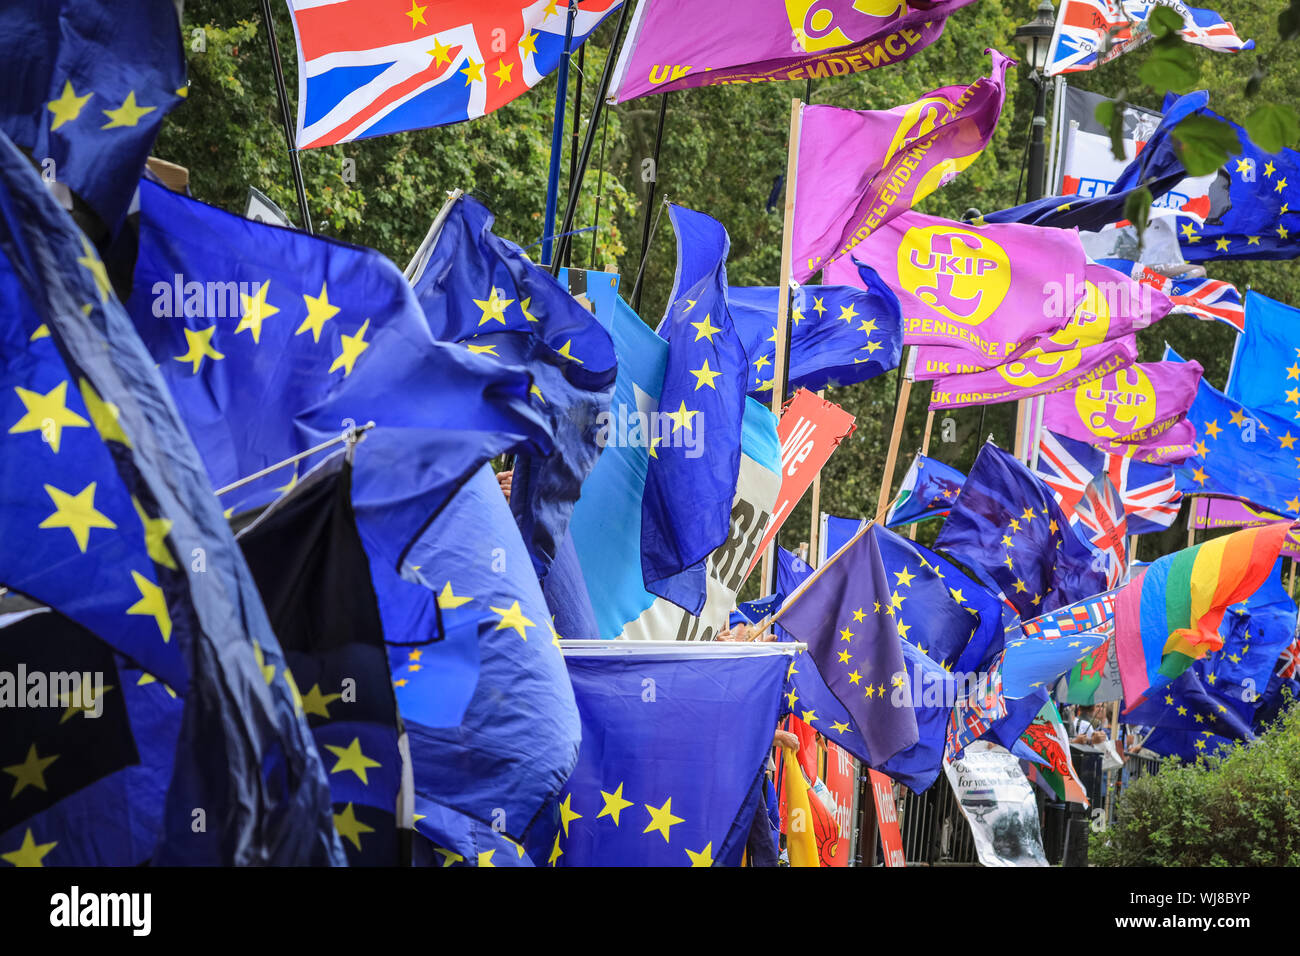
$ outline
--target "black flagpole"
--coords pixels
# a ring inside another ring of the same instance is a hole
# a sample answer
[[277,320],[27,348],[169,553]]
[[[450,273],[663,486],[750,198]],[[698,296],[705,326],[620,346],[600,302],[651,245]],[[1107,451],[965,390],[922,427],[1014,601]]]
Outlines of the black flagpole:
[[631,3],[626,0],[621,6],[615,34],[607,55],[596,94],[596,103],[589,121],[577,167],[575,183],[567,199],[565,213],[556,237],[560,245],[552,259],[551,270],[553,275],[558,275],[562,252],[566,254],[571,242],[570,233],[576,213],[582,183],[594,143],[596,130],[601,113],[606,107],[605,103]]
[[309,234],[313,233],[298,154],[295,144],[295,125],[291,120],[281,60],[275,35],[269,0],[262,0],[263,15],[271,54],[282,121],[300,212],[302,229]]
[[657,220],[657,216],[654,203],[657,188],[658,170],[660,158],[660,151],[666,116],[667,92],[660,95],[660,107],[654,143],[651,173],[653,178],[649,181],[646,202],[646,213],[643,230],[640,258],[636,282],[632,294],[632,307],[639,314],[642,284],[642,278],[648,258],[652,219]]

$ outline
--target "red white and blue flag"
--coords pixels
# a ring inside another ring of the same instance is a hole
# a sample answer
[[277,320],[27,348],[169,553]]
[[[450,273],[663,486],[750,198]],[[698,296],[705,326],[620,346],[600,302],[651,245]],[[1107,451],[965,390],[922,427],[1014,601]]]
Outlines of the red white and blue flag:
[[1113,630],[1115,600],[1118,593],[1117,588],[1019,624],[1026,638],[1048,640],[1088,633],[1108,634]]
[[1177,489],[1172,467],[1140,462],[1128,457],[1110,454],[1085,443],[1045,430],[1041,434],[1036,473],[1049,487],[1066,515],[1075,514],[1094,476],[1104,474],[1120,495],[1127,518],[1127,534],[1142,534],[1163,530],[1171,525],[1179,513],[1182,494]]
[[[297,148],[304,149],[462,121],[482,116],[514,100],[556,69],[563,53],[568,11],[564,0],[299,0],[288,0],[298,45],[299,81]],[[571,48],[576,50],[620,0],[578,0]]]
[[1183,16],[1184,28],[1178,33],[1185,42],[1214,50],[1232,52],[1254,48],[1253,41],[1241,39],[1231,24],[1213,10],[1159,0],[1062,0],[1044,72],[1049,76],[1090,70],[1152,39],[1148,21],[1152,9],[1158,6],[1169,7]]

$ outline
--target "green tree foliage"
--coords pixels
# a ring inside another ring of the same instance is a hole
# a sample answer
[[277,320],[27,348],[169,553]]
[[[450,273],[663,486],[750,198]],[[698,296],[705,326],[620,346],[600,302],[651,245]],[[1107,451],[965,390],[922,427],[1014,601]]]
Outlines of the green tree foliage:
[[[777,283],[784,198],[777,187],[785,173],[791,97],[851,108],[889,108],[941,86],[968,83],[989,70],[988,46],[1016,55],[1011,34],[1034,13],[1032,0],[980,0],[952,15],[942,39],[902,64],[849,77],[802,83],[766,83],[670,93],[658,172],[656,209],[646,210],[642,163],[652,155],[660,100],[651,96],[605,110],[574,226],[580,230],[594,225],[599,184],[599,232],[575,236],[572,264],[620,271],[625,295],[631,291],[640,259],[642,227],[658,215],[662,196],[709,213],[727,225],[733,243],[727,271],[733,285]],[[403,266],[415,250],[449,189],[460,187],[482,198],[497,216],[497,232],[527,246],[540,241],[556,84],[553,77],[496,113],[471,122],[300,153],[313,223],[320,233],[379,249]],[[193,193],[206,201],[241,212],[249,184],[258,187],[298,219],[267,41],[258,5],[246,0],[189,0],[184,11],[191,85],[189,99],[170,116],[154,152],[190,168]],[[1214,7],[1257,43],[1259,56],[1191,50],[1192,85],[1211,89],[1213,108],[1240,122],[1268,104],[1300,104],[1300,39],[1280,39],[1277,0],[1218,0]],[[857,433],[838,450],[823,474],[822,509],[839,515],[874,515],[895,406],[896,374],[830,391],[828,397],[857,416]],[[926,212],[959,219],[969,207],[991,212],[1024,198],[1022,171],[1034,98],[1024,67],[1010,71],[1007,103],[992,144],[974,164],[920,207]],[[1005,448],[1013,442],[1015,405],[1007,404],[937,414],[930,453],[959,467],[968,467],[989,433]],[[1204,365],[1211,383],[1224,385],[1235,334],[1224,326],[1171,316],[1138,337],[1143,361],[1157,360],[1166,341]],[[1163,70],[1143,67],[1158,47],[1153,44],[1072,79],[1084,88],[1158,109],[1166,91],[1148,86]],[[672,281],[676,252],[666,217],[658,217],[645,270],[642,315],[653,325],[662,314]],[[1211,263],[1211,274],[1281,299],[1300,302],[1300,283],[1290,263]],[[893,490],[922,442],[929,386],[918,382],[908,409]],[[614,34],[611,17],[586,46],[581,133],[590,116],[595,86]],[[291,26],[283,3],[271,4],[292,107],[296,108],[296,61]],[[810,505],[803,501],[781,535],[788,547],[808,538]],[[1144,539],[1144,558],[1181,546],[1180,531]],[[1285,117],[1271,116],[1268,126],[1283,138],[1293,133]],[[566,130],[560,205],[565,203],[570,140]],[[935,532],[922,526],[922,541]]]
[[1202,757],[1194,765],[1166,758],[1157,774],[1137,778],[1117,796],[1117,824],[1092,835],[1089,850],[1090,864],[1105,866],[1300,866],[1300,708],[1290,708],[1270,729],[1251,744],[1239,744],[1222,756]]

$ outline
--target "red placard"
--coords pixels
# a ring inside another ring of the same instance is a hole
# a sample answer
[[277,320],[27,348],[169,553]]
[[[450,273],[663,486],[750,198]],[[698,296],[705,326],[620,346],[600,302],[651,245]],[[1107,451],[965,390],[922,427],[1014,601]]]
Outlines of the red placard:
[[781,444],[782,487],[765,531],[746,573],[753,570],[770,542],[840,442],[853,431],[855,418],[838,406],[805,389],[799,389],[786,405],[778,426],[778,434]]
[[872,787],[881,843],[884,859],[884,865],[888,867],[903,867],[905,863],[905,855],[893,792],[892,779],[874,770],[869,770],[870,783]]
[[838,830],[839,840],[833,845],[820,847],[822,865],[828,867],[847,867],[854,850],[853,831],[855,822],[858,779],[856,762],[850,754],[828,739],[825,743],[825,767],[822,779],[835,804],[831,814]]

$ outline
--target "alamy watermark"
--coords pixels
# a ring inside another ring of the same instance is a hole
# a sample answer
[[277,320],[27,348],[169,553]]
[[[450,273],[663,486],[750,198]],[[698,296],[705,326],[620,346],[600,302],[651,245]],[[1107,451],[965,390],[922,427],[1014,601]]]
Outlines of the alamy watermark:
[[0,708],[55,708],[82,712],[88,718],[98,718],[103,713],[104,676],[102,672],[55,671],[29,670],[24,663],[18,663],[16,671],[0,670]]

